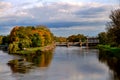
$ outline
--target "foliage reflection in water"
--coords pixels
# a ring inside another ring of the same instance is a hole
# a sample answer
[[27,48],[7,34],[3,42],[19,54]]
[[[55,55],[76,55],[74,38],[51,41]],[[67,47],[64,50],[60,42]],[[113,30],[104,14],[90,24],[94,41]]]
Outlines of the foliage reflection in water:
[[34,54],[30,55],[32,54],[23,56],[22,57],[21,59],[17,59],[11,60],[8,62],[8,64],[10,67],[13,73],[19,72],[20,73],[25,73],[30,72],[28,71],[36,66],[37,67],[48,67],[50,65],[53,55],[53,51],[47,51],[43,52],[38,52],[33,55]]
[[104,51],[100,50],[99,53],[99,61],[101,61],[101,62],[106,64],[109,68],[111,71],[110,75],[111,74],[110,80],[120,80],[120,58],[117,58],[111,55],[114,54],[109,51]]
[[[84,48],[76,47],[56,47],[54,51],[50,51],[43,53],[35,53],[38,55],[28,55],[22,56],[10,55],[1,51],[0,52],[0,80],[120,80],[119,74],[120,72],[119,66],[120,68],[120,62],[119,60],[115,58],[109,57],[102,52],[97,49],[91,49],[89,48],[87,49],[83,47]],[[105,53],[108,54],[108,53],[109,52]],[[7,66],[6,64],[7,62]]]

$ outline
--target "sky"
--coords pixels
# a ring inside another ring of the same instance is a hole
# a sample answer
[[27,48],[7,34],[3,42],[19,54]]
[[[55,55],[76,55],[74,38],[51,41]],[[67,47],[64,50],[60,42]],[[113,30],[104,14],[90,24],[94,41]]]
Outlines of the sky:
[[109,16],[112,10],[114,10],[118,8],[119,4],[118,5],[119,0],[0,0],[0,35],[8,35],[14,26],[28,26],[33,25],[31,26],[40,25],[44,25],[48,27],[52,32],[55,36],[62,36],[66,37],[71,35],[74,34],[83,34],[87,36],[97,36],[98,33],[105,31],[106,26],[107,22],[109,22],[110,21]]

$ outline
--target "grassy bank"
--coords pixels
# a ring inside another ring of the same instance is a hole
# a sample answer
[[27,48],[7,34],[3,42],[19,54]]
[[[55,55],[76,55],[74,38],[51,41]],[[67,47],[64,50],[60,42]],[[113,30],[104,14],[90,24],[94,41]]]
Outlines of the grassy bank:
[[38,51],[44,52],[45,51],[53,49],[55,46],[56,45],[52,44],[47,46],[41,47],[35,47],[27,48],[24,50],[17,51],[16,53],[12,53],[12,54],[25,55],[30,54],[34,54]]
[[109,45],[98,45],[98,49],[101,49],[99,50],[104,51],[104,53],[110,57],[115,57],[120,59],[120,48],[116,47],[112,47]]
[[98,57],[99,61],[107,65],[112,72],[113,70],[114,76],[112,77],[116,79],[113,80],[120,80],[120,48],[114,47],[112,47],[108,45],[99,45],[98,48],[100,49],[99,52]]

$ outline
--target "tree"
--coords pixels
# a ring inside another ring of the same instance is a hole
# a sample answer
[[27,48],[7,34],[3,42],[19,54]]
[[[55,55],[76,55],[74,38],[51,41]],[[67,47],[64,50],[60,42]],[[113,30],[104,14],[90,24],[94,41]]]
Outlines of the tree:
[[107,44],[108,39],[107,38],[107,33],[106,32],[102,32],[98,34],[98,36],[100,44]]
[[42,41],[39,35],[40,34],[34,34],[34,36],[32,38],[32,46],[34,47],[38,47],[42,46]]
[[83,34],[79,34],[77,35],[72,35],[67,38],[68,41],[71,42],[79,42],[81,39],[82,42],[86,40],[86,38]]
[[9,39],[9,35],[7,36],[3,36],[2,41],[2,45],[8,45],[10,43]]
[[111,22],[108,23],[107,32],[108,38],[110,39],[108,39],[110,44],[112,42],[114,43],[111,45],[118,46],[120,45],[120,9],[118,9],[113,11],[112,12],[110,16]]
[[3,36],[0,36],[0,46],[2,43]]
[[67,38],[65,37],[58,37],[54,36],[54,40],[57,42],[66,42],[67,40]]
[[9,44],[9,53],[16,53],[17,50],[19,50],[18,43],[14,42],[14,43]]
[[29,48],[32,43],[31,40],[25,39],[21,39],[18,44],[18,47],[22,50],[25,48]]
[[[47,27],[43,26],[25,26],[27,27],[22,26],[18,27],[20,26],[18,26],[14,27],[11,31],[10,36],[10,50],[13,50],[14,46],[16,49],[14,50],[16,51],[18,49],[19,50],[20,49],[21,50],[25,48],[34,47],[40,47],[45,46],[52,43],[53,39],[53,35]],[[16,45],[18,45],[18,47],[17,49],[15,45],[15,43],[18,43]]]

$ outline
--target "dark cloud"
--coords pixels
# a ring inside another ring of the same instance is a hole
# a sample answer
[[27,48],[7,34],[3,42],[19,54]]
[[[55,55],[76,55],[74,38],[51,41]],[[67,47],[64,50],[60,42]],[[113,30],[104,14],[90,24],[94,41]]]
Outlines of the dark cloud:
[[[74,14],[78,15],[79,17],[86,18],[97,18],[101,16],[101,14],[104,14],[107,10],[108,9],[103,6],[99,7],[92,7],[81,10],[76,11]],[[105,13],[105,15],[106,15],[106,14]]]
[[60,28],[61,27],[65,27],[78,26],[87,26],[91,27],[92,26],[96,26],[97,28],[98,24],[100,26],[101,25],[102,26],[106,24],[106,22],[103,21],[99,22],[59,22],[45,23],[41,23],[51,28],[56,28],[54,27]]

